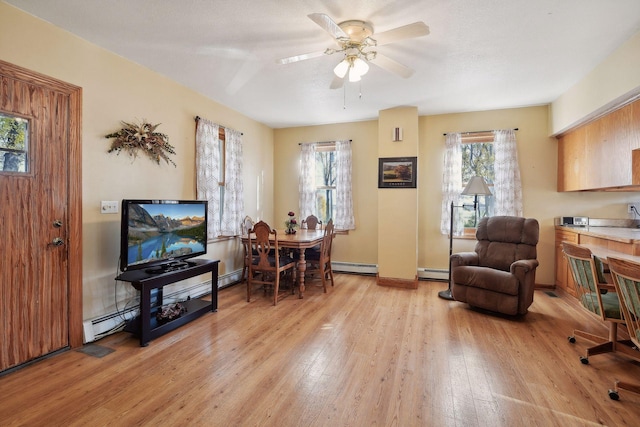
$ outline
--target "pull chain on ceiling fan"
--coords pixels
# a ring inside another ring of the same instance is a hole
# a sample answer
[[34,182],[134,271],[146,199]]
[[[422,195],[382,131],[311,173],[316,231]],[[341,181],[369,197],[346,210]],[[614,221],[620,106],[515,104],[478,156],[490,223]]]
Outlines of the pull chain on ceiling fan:
[[337,64],[333,71],[336,77],[331,84],[332,89],[341,87],[347,74],[350,82],[360,81],[362,76],[369,71],[369,62],[404,78],[408,78],[415,73],[412,69],[374,50],[375,47],[388,44],[407,39],[419,37],[429,34],[429,27],[422,22],[417,22],[380,33],[374,36],[373,26],[367,22],[359,20],[348,20],[338,24],[326,14],[314,13],[307,16],[331,35],[338,45],[338,48],[328,48],[323,51],[289,57],[278,60],[278,64],[287,64],[326,55],[331,55],[335,53],[344,53],[343,60]]

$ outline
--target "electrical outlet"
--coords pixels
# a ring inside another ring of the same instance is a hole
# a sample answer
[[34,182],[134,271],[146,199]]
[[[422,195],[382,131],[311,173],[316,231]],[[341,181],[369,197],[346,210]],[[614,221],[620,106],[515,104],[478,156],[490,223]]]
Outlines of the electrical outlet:
[[117,214],[118,212],[118,201],[101,201],[101,213],[104,214]]
[[629,203],[628,206],[627,212],[636,216],[640,216],[640,202],[636,202],[634,203]]

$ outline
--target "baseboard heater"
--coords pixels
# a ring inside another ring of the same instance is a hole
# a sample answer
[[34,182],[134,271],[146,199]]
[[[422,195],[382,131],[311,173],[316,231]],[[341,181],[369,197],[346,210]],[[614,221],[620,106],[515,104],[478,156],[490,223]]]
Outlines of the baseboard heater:
[[337,262],[331,261],[332,270],[335,272],[348,273],[366,275],[376,275],[378,271],[378,266],[374,264],[349,263],[343,262]]
[[449,273],[447,269],[443,269],[418,268],[418,279],[421,280],[438,281],[442,281],[447,282],[449,279]]
[[[137,300],[135,304],[122,302],[125,308],[96,318],[83,321],[84,343],[88,343],[118,331],[127,321],[137,316],[139,311],[139,303]],[[165,303],[182,301],[188,298],[201,298],[211,293],[211,280],[207,281],[183,288],[177,290],[171,293],[164,293],[163,298]],[[232,272],[218,277],[218,288],[220,289],[236,283],[239,279],[240,272]]]

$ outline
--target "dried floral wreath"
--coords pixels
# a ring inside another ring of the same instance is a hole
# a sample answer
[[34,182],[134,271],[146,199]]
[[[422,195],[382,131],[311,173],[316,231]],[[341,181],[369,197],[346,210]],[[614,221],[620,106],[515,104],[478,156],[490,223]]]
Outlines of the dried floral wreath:
[[115,138],[108,152],[109,153],[116,151],[119,156],[121,150],[125,150],[131,156],[135,159],[140,149],[159,165],[161,159],[176,166],[175,162],[167,156],[170,154],[176,154],[173,146],[168,143],[168,135],[154,131],[160,124],[153,125],[144,121],[140,123],[133,123],[121,122],[123,128],[116,132],[105,136],[106,139]]

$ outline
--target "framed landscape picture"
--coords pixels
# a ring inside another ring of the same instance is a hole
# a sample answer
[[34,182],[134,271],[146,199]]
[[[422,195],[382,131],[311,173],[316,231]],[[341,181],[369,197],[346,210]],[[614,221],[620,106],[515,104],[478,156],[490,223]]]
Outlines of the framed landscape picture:
[[417,157],[397,157],[393,158],[379,158],[378,188],[416,188],[417,166]]

